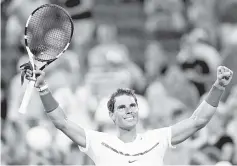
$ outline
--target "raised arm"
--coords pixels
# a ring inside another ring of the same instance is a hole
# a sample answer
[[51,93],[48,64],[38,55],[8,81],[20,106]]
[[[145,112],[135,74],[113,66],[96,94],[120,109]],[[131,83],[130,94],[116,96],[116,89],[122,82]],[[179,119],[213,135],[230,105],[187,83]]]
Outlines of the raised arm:
[[[52,95],[45,81],[44,82],[45,73],[42,71],[37,70],[36,72],[35,70],[35,74],[38,75],[35,85],[39,92],[41,100],[43,104],[45,110],[48,116],[51,120],[57,129],[61,130],[64,134],[68,136],[72,141],[83,147],[86,147],[86,141],[85,132],[83,128],[74,123],[67,119],[67,118],[62,109]],[[32,74],[31,70],[27,70],[26,74],[27,74],[26,78],[31,79],[29,78]]]
[[217,79],[208,94],[204,101],[199,105],[190,118],[184,120],[172,126],[171,127],[172,136],[171,141],[172,145],[175,145],[180,143],[184,141],[191,136],[196,132],[207,125],[207,124],[215,113],[222,95],[225,89],[225,88],[230,82],[232,78],[233,72],[229,69],[223,66],[219,66],[217,70]]

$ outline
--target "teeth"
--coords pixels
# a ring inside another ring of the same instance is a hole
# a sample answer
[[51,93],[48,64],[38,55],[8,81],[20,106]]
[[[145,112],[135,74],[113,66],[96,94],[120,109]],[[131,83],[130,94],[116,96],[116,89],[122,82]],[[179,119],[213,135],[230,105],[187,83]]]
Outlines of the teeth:
[[128,117],[125,119],[131,120],[134,118],[132,117]]

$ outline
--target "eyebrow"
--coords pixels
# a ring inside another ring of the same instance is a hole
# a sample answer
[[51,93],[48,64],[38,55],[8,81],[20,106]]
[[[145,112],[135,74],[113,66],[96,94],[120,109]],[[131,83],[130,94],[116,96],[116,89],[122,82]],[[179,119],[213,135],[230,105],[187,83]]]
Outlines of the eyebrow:
[[116,108],[121,108],[125,107],[125,105],[120,105]]

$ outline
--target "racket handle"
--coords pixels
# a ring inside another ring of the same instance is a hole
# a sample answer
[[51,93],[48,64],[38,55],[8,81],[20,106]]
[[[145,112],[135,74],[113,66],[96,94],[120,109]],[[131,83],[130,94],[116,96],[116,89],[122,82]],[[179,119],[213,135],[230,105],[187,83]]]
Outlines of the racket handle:
[[22,102],[18,111],[19,112],[22,114],[25,114],[27,110],[27,107],[29,103],[31,96],[31,95],[33,91],[35,82],[34,81],[30,81],[27,85],[25,93],[23,97],[23,98]]

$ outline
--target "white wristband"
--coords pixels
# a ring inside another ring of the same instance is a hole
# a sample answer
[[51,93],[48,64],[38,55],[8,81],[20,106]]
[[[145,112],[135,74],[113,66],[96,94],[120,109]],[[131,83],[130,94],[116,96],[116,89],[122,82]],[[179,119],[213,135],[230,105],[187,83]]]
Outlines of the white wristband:
[[39,87],[35,88],[39,91],[37,92],[41,92],[47,89],[48,89],[48,85],[46,84],[45,84],[41,87]]

